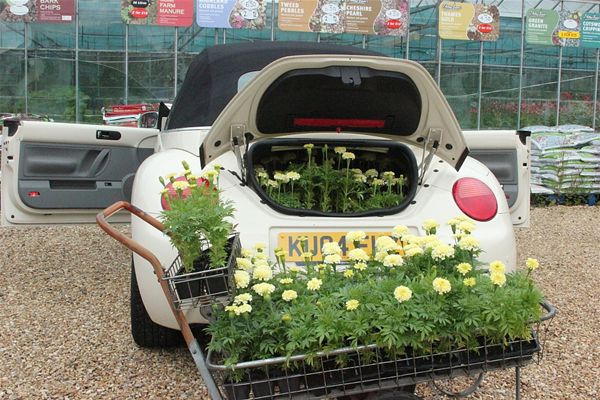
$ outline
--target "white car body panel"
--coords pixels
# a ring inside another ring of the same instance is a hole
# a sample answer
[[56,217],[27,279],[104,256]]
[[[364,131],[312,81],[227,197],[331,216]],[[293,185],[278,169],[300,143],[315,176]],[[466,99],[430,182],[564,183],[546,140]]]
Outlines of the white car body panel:
[[[2,171],[3,175],[1,205],[1,225],[55,224],[66,223],[72,224],[93,222],[99,209],[38,209],[27,206],[18,195],[19,175],[18,171],[23,143],[33,143],[51,146],[61,145],[86,146],[106,146],[110,149],[144,149],[151,152],[155,147],[158,130],[129,127],[116,127],[101,125],[92,125],[31,121],[21,121],[19,127],[13,136],[4,135],[4,148],[2,154]],[[108,142],[97,139],[96,136],[98,131],[117,131],[121,133],[121,139]],[[129,221],[128,215],[115,216],[116,221],[125,222]]]
[[270,138],[293,135],[298,132],[275,135],[262,133],[257,126],[257,115],[262,97],[279,77],[290,71],[302,69],[317,69],[338,66],[362,67],[380,71],[386,71],[404,74],[415,84],[421,99],[421,116],[417,129],[407,137],[394,134],[372,133],[371,137],[380,137],[412,144],[429,137],[439,142],[437,155],[453,166],[459,168],[467,147],[460,127],[450,107],[438,86],[424,67],[415,62],[384,57],[362,56],[332,56],[314,55],[282,58],[270,64],[247,84],[226,106],[214,123],[203,147],[203,159],[210,162],[226,152],[232,150],[232,135],[250,133],[256,138],[266,137]]

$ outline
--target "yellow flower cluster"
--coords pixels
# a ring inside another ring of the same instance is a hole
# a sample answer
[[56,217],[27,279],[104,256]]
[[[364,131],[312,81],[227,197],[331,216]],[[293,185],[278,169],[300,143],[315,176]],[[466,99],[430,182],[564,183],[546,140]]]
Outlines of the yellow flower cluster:
[[323,255],[340,255],[342,254],[342,250],[337,242],[326,242],[322,247],[321,251]]
[[366,270],[368,264],[361,262],[354,264],[354,269],[359,270],[357,271],[362,271]]
[[391,254],[386,256],[383,260],[383,262],[384,266],[389,267],[395,267],[403,265],[404,261],[401,255],[397,254]]
[[263,260],[259,260],[259,262],[255,266],[253,270],[253,279],[263,281],[267,281],[271,280],[273,276],[273,272],[268,262]]
[[469,277],[471,278],[465,278],[463,281],[464,286],[468,287],[472,287],[476,285],[476,279],[473,277]]
[[351,152],[344,152],[342,155],[342,159],[347,160],[354,160],[355,158],[355,154]]
[[323,281],[321,279],[315,278],[311,278],[307,283],[307,289],[311,291],[315,291],[319,290],[321,286]]
[[370,260],[368,255],[364,250],[360,248],[356,248],[348,252],[348,258],[353,261],[366,261]]
[[472,270],[472,266],[468,263],[461,263],[457,265],[456,268],[460,274],[464,275],[463,276],[467,274]]
[[458,243],[459,248],[470,251],[477,251],[479,248],[479,240],[477,239],[473,236],[469,235],[466,235],[461,237]]
[[451,291],[451,286],[450,282],[446,279],[437,277],[439,278],[434,279],[432,284],[434,289],[438,294],[442,295]]
[[296,299],[298,296],[297,292],[293,290],[284,290],[282,294],[282,299],[287,302],[289,302]]
[[529,271],[532,271],[538,268],[539,267],[539,263],[537,259],[532,258],[528,258],[526,261],[526,266]]
[[365,239],[367,235],[364,231],[351,231],[346,234],[346,241],[349,243],[354,243],[359,242]]
[[504,264],[500,261],[494,261],[489,264],[490,279],[494,285],[501,287],[506,283],[506,279],[505,272],[506,268]]
[[431,219],[427,219],[422,223],[422,227],[428,235],[429,234],[435,234],[438,227],[439,227],[439,223],[435,220]]
[[412,297],[412,293],[411,289],[405,286],[399,286],[395,288],[394,292],[394,296],[397,300],[397,301],[401,303],[407,301]]
[[342,260],[341,255],[337,254],[329,254],[324,257],[323,262],[326,264],[339,264]]
[[356,310],[359,306],[360,305],[359,301],[355,299],[351,299],[346,302],[346,309],[349,311]]
[[408,227],[407,227],[403,225],[396,225],[392,230],[391,236],[397,239],[400,239],[404,236],[410,232]]
[[269,283],[265,282],[253,285],[252,289],[258,294],[263,297],[264,297],[268,296],[275,291],[275,286]]
[[[361,272],[370,268],[368,263],[372,258],[382,264],[372,264],[372,268],[382,271],[381,266],[389,268],[413,268],[421,262],[413,263],[409,258],[425,255],[436,261],[438,271],[450,267],[448,260],[457,259],[464,259],[464,253],[455,254],[455,248],[474,252],[479,250],[479,240],[470,234],[475,230],[474,223],[462,216],[448,221],[456,238],[454,247],[444,243],[434,234],[439,225],[435,220],[426,220],[422,226],[428,234],[420,237],[412,234],[407,226],[396,225],[389,236],[379,236],[374,243],[374,257],[365,251],[360,244],[368,235],[363,231],[352,231],[347,233],[345,238],[349,248],[347,255],[349,266],[336,270],[335,266],[342,263],[342,249],[337,242],[324,243],[321,250],[323,257],[321,265],[313,261],[314,255],[303,245],[304,251],[300,254],[306,263],[305,268],[294,265],[287,267],[285,263],[269,264],[264,244],[256,244],[253,252],[242,248],[242,257],[237,258],[237,269],[234,274],[235,285],[239,289],[251,288],[252,292],[269,302],[271,295],[284,302],[291,302],[312,292],[311,296],[323,296],[323,291],[316,293],[323,287],[324,281],[328,290],[331,286],[329,278],[334,273],[357,282],[365,276]],[[449,280],[461,276],[463,288],[471,288],[477,285],[479,279],[488,279],[469,262],[460,262],[452,267],[455,271],[454,278],[447,279],[439,274],[431,283],[430,290],[440,295],[452,292],[455,284],[461,285],[461,280],[453,283]],[[231,305],[226,306],[226,310],[232,317],[250,313],[252,297],[251,293],[243,293],[236,296]],[[502,288],[507,282],[506,267],[500,260],[489,263],[489,282]],[[412,291],[407,285],[394,288],[393,296],[400,304],[408,301],[414,296]],[[363,300],[359,297],[345,301],[346,310],[351,311],[359,309]],[[525,263],[528,271],[533,271],[539,267],[539,263],[536,259],[528,258]],[[291,315],[285,314],[281,319],[286,322],[291,321]],[[288,274],[275,279],[283,271]],[[275,254],[284,251],[277,248]]]
[[248,286],[250,282],[250,275],[247,271],[241,270],[237,270],[234,274],[234,279],[237,289],[249,287]]
[[386,252],[395,251],[399,247],[396,241],[390,237],[388,236],[381,236],[376,239],[375,243],[375,247],[377,252]]
[[433,247],[432,252],[432,257],[434,260],[438,260],[438,261],[447,259],[453,257],[455,253],[455,251],[453,247],[449,245],[445,244],[438,244],[437,246]]

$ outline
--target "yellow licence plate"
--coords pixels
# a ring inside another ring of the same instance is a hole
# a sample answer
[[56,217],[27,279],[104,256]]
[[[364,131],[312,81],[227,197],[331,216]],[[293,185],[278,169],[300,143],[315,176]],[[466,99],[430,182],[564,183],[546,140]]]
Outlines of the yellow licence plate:
[[[337,242],[341,248],[343,253],[341,258],[345,259],[348,252],[354,248],[352,243],[346,243],[345,236],[348,232],[282,232],[278,234],[278,247],[286,250],[286,261],[293,262],[304,262],[302,255],[303,251],[301,245],[300,238],[304,236],[308,237],[308,249],[315,257],[312,259],[318,261],[322,260],[321,250],[324,244],[330,242]],[[390,232],[365,232],[367,236],[360,244],[361,248],[370,254],[375,246],[375,242],[378,237],[386,235],[390,235]]]

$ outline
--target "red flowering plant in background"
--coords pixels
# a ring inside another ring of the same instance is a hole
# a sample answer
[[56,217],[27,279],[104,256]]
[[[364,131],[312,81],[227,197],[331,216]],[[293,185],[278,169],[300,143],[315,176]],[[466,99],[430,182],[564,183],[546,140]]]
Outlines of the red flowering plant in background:
[[[520,107],[521,121],[521,127],[533,125],[556,125],[557,101],[540,99],[530,100],[525,99],[519,106],[518,101],[511,99],[504,99],[498,98],[492,99],[483,99],[481,110],[481,125],[486,128],[515,128],[517,121],[517,116]],[[582,95],[568,91],[561,93],[560,118],[559,124],[577,124],[591,126],[594,106],[592,97],[587,94]],[[471,123],[475,122],[477,115],[477,106],[469,108]]]
[[233,225],[228,219],[233,216],[234,209],[230,202],[222,200],[218,189],[220,166],[216,165],[213,169],[204,172],[202,176],[193,175],[188,164],[183,160],[184,171],[180,174],[172,173],[158,179],[162,185],[161,197],[163,224],[172,244],[178,251],[182,259],[185,271],[191,273],[194,269],[194,262],[204,250],[210,249],[209,255],[211,267],[216,268],[224,266],[227,256],[226,247],[227,241],[233,230]]

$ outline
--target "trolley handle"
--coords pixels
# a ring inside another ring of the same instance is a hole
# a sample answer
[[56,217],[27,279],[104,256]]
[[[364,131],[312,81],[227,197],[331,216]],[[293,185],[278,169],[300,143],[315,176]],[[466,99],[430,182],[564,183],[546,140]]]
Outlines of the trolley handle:
[[543,300],[540,304],[540,306],[546,310],[546,313],[540,317],[540,321],[545,321],[551,319],[556,315],[557,309],[546,300]]
[[162,267],[160,262],[156,256],[149,250],[134,240],[115,229],[107,220],[110,217],[121,210],[125,210],[149,224],[161,232],[165,229],[163,224],[158,220],[130,203],[125,201],[118,201],[101,212],[96,217],[97,224],[110,236],[124,245],[128,248],[148,261],[153,267],[158,277],[162,276]]

